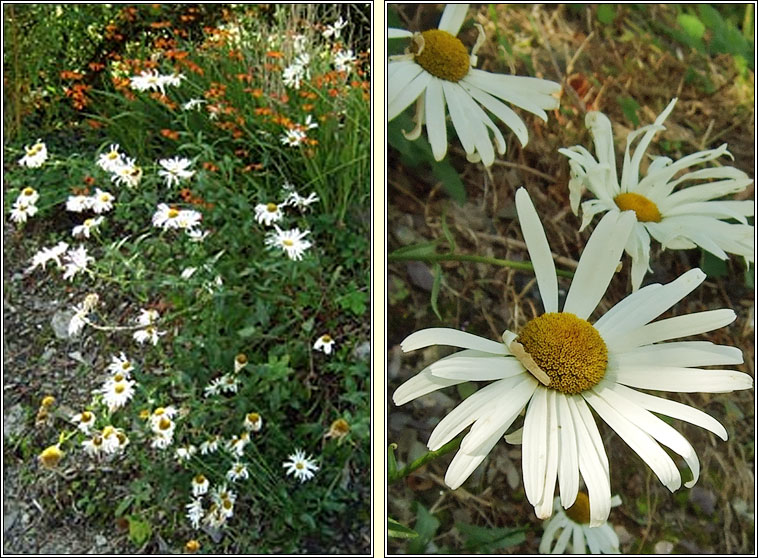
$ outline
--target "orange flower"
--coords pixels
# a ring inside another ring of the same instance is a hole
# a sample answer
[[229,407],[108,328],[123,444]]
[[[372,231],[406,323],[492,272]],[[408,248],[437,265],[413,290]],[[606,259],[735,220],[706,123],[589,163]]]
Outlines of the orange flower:
[[65,70],[60,72],[60,75],[61,79],[80,80],[84,77],[84,74],[75,71],[71,71]]
[[339,90],[335,88],[331,88],[328,90],[328,94],[332,97],[336,97],[339,96]]
[[273,113],[272,109],[268,107],[258,107],[254,109],[254,113],[257,115],[269,115]]
[[280,59],[283,58],[284,54],[282,52],[278,51],[268,51],[267,53],[266,51],[266,56],[270,58]]
[[219,170],[219,167],[214,164],[214,163],[207,161],[202,163],[203,168],[208,171],[211,172],[215,172]]
[[158,22],[154,22],[150,23],[150,27],[154,29],[158,29],[167,28],[171,26],[172,25],[170,21],[162,21]]
[[83,180],[86,185],[91,186],[95,184],[95,180],[93,177],[89,176],[85,176]]
[[161,129],[160,133],[164,137],[174,140],[178,140],[179,136],[179,132],[168,129]]
[[93,72],[97,72],[101,71],[105,68],[105,64],[100,63],[96,62],[90,62],[88,65],[89,69],[93,71]]
[[303,104],[301,107],[303,111],[308,112],[312,111],[316,105],[308,103],[307,104]]
[[253,97],[258,98],[262,96],[263,94],[263,90],[261,88],[257,88],[250,90],[250,94],[251,93]]
[[103,127],[103,123],[99,121],[91,119],[87,119],[85,123],[93,129],[99,129]]

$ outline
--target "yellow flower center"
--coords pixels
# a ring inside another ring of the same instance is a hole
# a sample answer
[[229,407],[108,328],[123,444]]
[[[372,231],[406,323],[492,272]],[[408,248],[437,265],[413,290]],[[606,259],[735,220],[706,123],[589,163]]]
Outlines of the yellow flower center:
[[91,421],[93,417],[92,413],[88,411],[84,411],[81,415],[81,422],[84,423],[89,422]]
[[108,438],[115,433],[115,428],[109,425],[104,428],[102,432],[102,437],[104,438]]
[[112,199],[111,198],[110,194],[106,193],[102,193],[100,197],[100,201],[104,202],[108,202]]
[[247,416],[249,422],[254,423],[258,422],[259,418],[260,418],[258,413],[249,413]]
[[290,239],[283,239],[282,242],[283,245],[286,246],[290,247],[294,246],[294,242]]
[[295,467],[300,470],[304,469],[304,464],[301,462],[299,462],[295,464]]
[[124,384],[123,383],[119,383],[114,386],[114,391],[116,394],[120,394],[123,393],[126,388]]
[[205,479],[204,475],[200,474],[199,474],[193,478],[194,482],[199,485],[204,484],[206,479]]
[[119,153],[116,151],[110,151],[106,156],[108,159],[113,160],[118,159],[119,157]]
[[121,366],[124,371],[128,370],[131,366],[130,361],[127,360],[127,361],[122,362]]
[[429,73],[438,78],[453,82],[457,82],[468,74],[470,67],[470,59],[467,49],[459,39],[446,31],[435,29],[422,32],[420,36],[423,41],[423,48],[418,38],[413,42],[410,48],[416,62]]
[[550,378],[550,388],[569,394],[578,394],[594,386],[603,378],[608,361],[607,348],[601,336],[591,324],[573,314],[565,313],[546,313],[528,322],[521,332],[517,340],[532,359]]
[[93,447],[94,446],[101,446],[103,442],[103,440],[101,436],[97,435],[92,440]]
[[162,430],[166,430],[170,429],[172,423],[171,422],[168,418],[163,417],[160,421],[159,424],[159,429]]
[[241,353],[237,355],[236,358],[237,363],[242,364],[248,363],[247,362],[248,360],[245,354],[243,353]]
[[198,551],[200,547],[200,545],[198,541],[193,539],[188,541],[185,545],[185,550],[190,553],[194,553]]
[[231,500],[225,499],[222,503],[223,508],[228,510],[232,508],[233,507],[233,503]]
[[92,218],[89,218],[84,221],[84,226],[86,227],[90,227],[93,225],[94,221]]
[[124,446],[127,442],[128,441],[126,435],[121,432],[116,432],[116,436],[118,440],[119,444],[119,445]]
[[23,195],[28,196],[32,196],[35,192],[34,188],[28,187],[22,191]]
[[333,436],[342,436],[346,435],[349,431],[350,427],[349,423],[344,419],[341,418],[334,421],[331,426],[330,431]]
[[47,468],[51,468],[55,467],[59,463],[63,456],[63,453],[58,446],[50,446],[44,450],[39,456],[39,459],[43,466]]
[[163,407],[159,407],[157,408],[156,408],[153,414],[156,416],[158,416],[162,415],[166,412],[164,408]]
[[43,149],[43,145],[40,143],[38,143],[27,149],[27,155],[32,156],[36,155],[39,152]]
[[114,381],[116,382],[120,382],[124,380],[125,379],[124,375],[120,373],[116,373],[113,378]]
[[51,407],[55,402],[55,398],[52,396],[45,396],[42,400],[41,404],[43,408],[44,407]]
[[588,524],[590,520],[590,514],[589,499],[587,494],[581,491],[577,493],[576,502],[566,510],[566,514],[570,519],[579,524]]
[[168,211],[167,216],[168,214],[168,218],[175,218],[179,215],[179,211],[178,210],[174,208],[170,208]]
[[267,211],[273,213],[277,211],[278,207],[276,204],[272,203],[268,203],[266,207]]
[[617,206],[621,211],[634,210],[637,220],[641,222],[659,222],[663,219],[659,210],[655,204],[647,198],[639,194],[630,192],[619,194],[614,200]]

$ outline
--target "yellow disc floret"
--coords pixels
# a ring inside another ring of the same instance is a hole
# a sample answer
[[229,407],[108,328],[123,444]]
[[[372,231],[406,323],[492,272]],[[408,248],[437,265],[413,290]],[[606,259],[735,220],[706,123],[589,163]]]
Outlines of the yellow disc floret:
[[647,198],[637,193],[630,192],[617,195],[614,200],[618,208],[622,211],[633,210],[635,213],[638,221],[643,222],[661,222],[662,216],[656,204],[651,201]]
[[436,77],[456,83],[468,74],[470,66],[470,58],[467,49],[459,39],[446,31],[434,29],[420,33],[422,40],[418,40],[411,45],[411,50],[414,54],[414,60],[428,72]]
[[578,493],[574,504],[566,510],[566,515],[575,522],[583,525],[590,523],[590,514],[589,499],[587,494],[580,491]]
[[594,386],[603,378],[607,365],[607,348],[601,336],[591,324],[573,314],[565,313],[546,313],[528,322],[519,335],[517,340],[532,359],[550,378],[549,387],[568,394],[578,394]]

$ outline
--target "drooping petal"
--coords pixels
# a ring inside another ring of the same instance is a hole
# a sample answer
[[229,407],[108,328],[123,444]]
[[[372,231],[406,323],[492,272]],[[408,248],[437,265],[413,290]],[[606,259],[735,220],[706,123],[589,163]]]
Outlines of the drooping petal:
[[547,445],[546,450],[547,456],[547,460],[544,479],[540,481],[544,484],[544,488],[541,500],[535,507],[535,512],[538,518],[543,519],[549,518],[552,513],[555,488],[559,466],[561,461],[559,435],[562,426],[559,421],[557,402],[563,395],[554,390],[545,390],[547,393]]
[[483,106],[494,114],[505,123],[507,127],[515,133],[522,146],[526,146],[528,141],[528,132],[525,124],[512,109],[501,102],[492,96],[474,86],[469,85],[464,78],[460,83],[463,88],[477,101]]
[[628,240],[625,250],[632,259],[631,282],[633,291],[638,290],[646,273],[650,270],[649,262],[650,256],[650,236],[645,227],[639,223],[636,223]]
[[443,89],[451,119],[457,135],[466,153],[472,155],[475,151],[474,132],[470,125],[464,108],[466,93],[459,85],[443,80],[442,83]]
[[400,406],[422,396],[437,390],[456,385],[466,380],[454,380],[437,377],[432,375],[431,371],[428,368],[423,370],[402,384],[393,394],[393,400],[396,406]]
[[613,189],[613,196],[620,194],[616,168],[616,157],[611,122],[604,114],[598,111],[590,111],[585,117],[585,125],[593,137],[598,163],[606,168],[609,174],[608,187]]
[[441,80],[434,77],[430,82],[426,89],[425,98],[426,122],[427,136],[435,158],[438,162],[443,159],[447,151],[447,131],[445,109],[445,102]]
[[548,428],[547,389],[539,387],[535,392],[529,404],[524,421],[523,443],[522,447],[523,479],[526,495],[529,502],[535,506],[542,499],[547,461],[547,434]]
[[523,188],[519,188],[516,193],[515,200],[520,225],[534,270],[545,312],[558,312],[558,288],[554,262],[546,236],[540,220],[527,191]]
[[447,345],[456,347],[481,351],[498,355],[506,355],[510,354],[503,343],[493,341],[465,332],[449,328],[428,328],[413,333],[401,342],[401,347],[404,352],[408,352],[433,345]]
[[558,471],[558,476],[560,491],[561,504],[565,509],[574,504],[579,489],[579,477],[577,447],[577,436],[573,418],[567,400],[566,396],[557,396],[558,423],[560,427],[559,441],[560,449],[560,463]]
[[387,28],[387,39],[403,38],[412,37],[413,33],[407,30],[398,28]]
[[[409,106],[422,94],[434,76],[423,70],[413,77],[410,81],[402,82],[398,79],[398,82],[388,89],[397,93],[388,101],[387,110],[387,115],[388,121],[392,120],[405,110]],[[412,74],[411,69],[407,73]]]
[[567,296],[563,311],[572,313],[583,319],[588,318],[604,295],[610,281],[614,274],[632,228],[636,222],[633,212],[624,212],[620,214],[614,211],[606,214],[600,221],[587,243],[581,256]]
[[547,115],[544,109],[556,109],[559,105],[559,101],[551,95],[561,89],[560,85],[550,81],[529,77],[493,74],[485,71],[472,68],[465,78],[465,82],[496,97],[534,114],[547,122]]
[[600,397],[592,389],[581,394],[585,399],[608,425],[644,460],[667,488],[672,492],[681,487],[681,476],[674,462],[655,440],[635,424],[640,417],[626,417]]

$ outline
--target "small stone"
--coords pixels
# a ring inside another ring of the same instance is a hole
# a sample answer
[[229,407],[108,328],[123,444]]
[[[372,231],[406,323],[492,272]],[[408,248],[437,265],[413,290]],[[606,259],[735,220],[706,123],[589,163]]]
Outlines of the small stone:
[[5,440],[18,436],[22,434],[25,429],[25,416],[26,414],[21,404],[16,404],[11,407],[6,409],[3,418],[3,436]]
[[95,536],[95,544],[98,546],[106,546],[108,541],[107,542],[107,538],[102,535],[99,534]]
[[360,360],[366,360],[370,357],[371,353],[371,346],[370,341],[364,341],[364,342],[355,347],[353,351],[353,355],[355,359]]
[[671,554],[674,548],[674,544],[670,541],[663,540],[656,543],[654,547],[655,554]]
[[51,325],[55,334],[58,339],[69,339],[68,327],[71,320],[74,315],[74,312],[70,310],[58,310],[53,316],[51,320]]
[[717,500],[716,495],[711,491],[705,488],[698,486],[694,486],[689,493],[689,501],[696,509],[707,515],[712,515],[715,511]]

